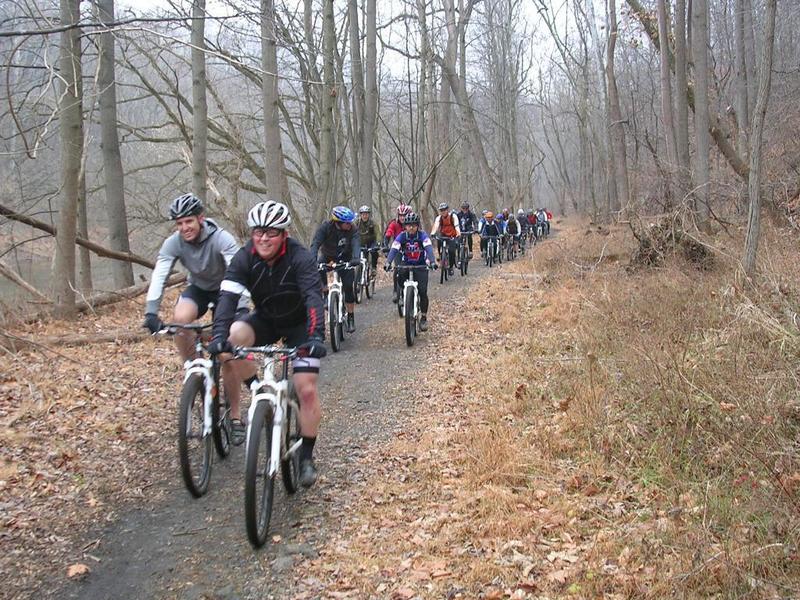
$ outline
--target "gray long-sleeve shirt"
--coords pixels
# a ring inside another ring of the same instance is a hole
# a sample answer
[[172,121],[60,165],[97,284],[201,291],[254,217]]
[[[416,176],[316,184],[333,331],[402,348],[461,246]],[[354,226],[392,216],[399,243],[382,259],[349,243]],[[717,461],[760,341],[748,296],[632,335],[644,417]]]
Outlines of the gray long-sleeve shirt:
[[228,265],[240,247],[233,235],[223,229],[213,219],[205,218],[200,233],[196,242],[186,242],[177,231],[167,238],[161,246],[151,280],[146,299],[146,313],[157,314],[162,300],[165,283],[175,262],[179,261],[189,273],[188,282],[206,291],[218,291]]

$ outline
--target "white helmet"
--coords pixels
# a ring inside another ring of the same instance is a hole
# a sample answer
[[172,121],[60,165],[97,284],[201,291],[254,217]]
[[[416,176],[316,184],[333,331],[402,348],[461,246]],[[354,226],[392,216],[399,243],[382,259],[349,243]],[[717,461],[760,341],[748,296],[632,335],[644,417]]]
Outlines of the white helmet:
[[288,228],[291,223],[291,217],[287,206],[275,201],[269,200],[257,204],[248,212],[247,223],[250,228],[271,228],[284,230]]

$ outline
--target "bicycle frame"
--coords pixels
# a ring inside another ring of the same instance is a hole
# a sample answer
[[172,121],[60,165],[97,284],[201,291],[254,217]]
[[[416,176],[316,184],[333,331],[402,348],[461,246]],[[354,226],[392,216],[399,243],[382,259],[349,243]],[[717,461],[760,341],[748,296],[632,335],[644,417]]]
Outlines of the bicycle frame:
[[[294,350],[275,346],[266,346],[251,348],[239,348],[238,352],[257,352],[265,354],[262,365],[262,377],[260,381],[254,381],[251,385],[251,402],[248,412],[247,439],[250,440],[250,428],[258,403],[267,402],[271,405],[273,418],[270,461],[268,469],[268,476],[273,477],[277,474],[281,459],[296,452],[302,444],[302,440],[297,440],[292,446],[281,451],[281,447],[284,437],[282,433],[286,423],[287,405],[291,402],[293,409],[299,411],[299,406],[289,399],[289,382],[288,365],[290,357]],[[282,374],[280,378],[275,377],[275,363],[279,363]],[[248,445],[245,449],[245,461],[251,449]],[[276,359],[278,353],[282,354]]]

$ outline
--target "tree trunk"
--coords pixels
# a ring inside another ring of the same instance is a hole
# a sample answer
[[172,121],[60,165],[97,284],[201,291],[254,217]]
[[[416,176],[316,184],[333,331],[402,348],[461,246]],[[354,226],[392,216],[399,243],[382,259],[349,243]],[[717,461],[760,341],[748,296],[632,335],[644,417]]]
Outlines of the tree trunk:
[[706,0],[693,0],[692,28],[693,32],[692,46],[695,74],[695,128],[696,152],[694,178],[695,186],[695,209],[697,213],[700,227],[707,227],[709,214],[709,197],[710,176],[709,155],[710,150],[709,129],[708,62],[708,45],[707,4]]
[[744,31],[745,26],[744,11],[744,0],[736,0],[734,12],[735,65],[736,69],[736,86],[735,103],[738,133],[737,142],[737,149],[740,155],[744,157],[748,155],[749,149],[748,134],[750,125],[749,121],[748,88],[746,61],[745,36]]
[[205,43],[204,35],[206,13],[205,8],[206,0],[194,0],[192,10],[191,42],[193,114],[192,159],[193,193],[205,203],[207,194],[207,158],[208,114],[206,94]]
[[614,151],[614,162],[616,169],[616,181],[618,193],[614,197],[611,208],[615,211],[628,207],[630,200],[624,126],[617,87],[615,71],[615,49],[618,31],[615,0],[608,0],[609,35],[607,50],[606,71],[609,101],[609,109],[611,120],[610,126]]
[[362,202],[374,208],[373,198],[373,162],[378,96],[377,73],[377,37],[376,14],[376,0],[366,0],[366,83],[362,133],[359,170]]
[[748,114],[752,114],[755,109],[756,97],[758,92],[757,88],[760,84],[759,74],[757,70],[757,64],[756,45],[753,20],[754,11],[752,1],[750,0],[742,0],[743,9],[742,13],[744,29],[745,59],[745,65],[747,76]]
[[686,0],[676,0],[674,36],[675,40],[675,82],[676,86],[675,95],[676,152],[678,164],[679,192],[682,198],[691,187],[691,180],[689,166],[689,114],[688,99],[686,31]]
[[276,43],[276,30],[274,0],[261,0],[262,67],[264,72],[262,76],[262,95],[264,118],[265,160],[265,185],[268,197],[287,203],[290,199],[290,195],[284,160],[279,117],[278,69]]
[[352,130],[352,139],[350,145],[352,181],[353,188],[357,195],[356,204],[363,204],[366,200],[361,197],[361,174],[360,169],[361,165],[359,157],[363,142],[363,134],[365,102],[363,63],[361,52],[361,39],[359,25],[358,0],[347,0],[349,27],[349,42],[351,62],[352,110],[351,126]]
[[333,0],[323,0],[323,43],[322,47],[323,65],[322,109],[320,119],[321,132],[320,137],[319,167],[320,171],[319,198],[323,213],[331,205],[335,183],[334,179],[333,164],[335,160],[334,134],[333,127],[333,106],[337,92],[335,81],[334,56],[335,48],[335,30],[333,10]]
[[[130,248],[124,192],[124,177],[117,128],[117,108],[115,77],[115,41],[112,32],[105,32],[100,35],[100,50],[98,74],[101,138],[106,201],[106,214],[108,223],[109,245],[111,249],[121,252],[129,252]],[[113,283],[116,288],[132,286],[134,282],[132,264],[115,260],[112,266]],[[96,0],[98,20],[102,23],[110,23],[114,21],[114,0]]]
[[675,129],[672,105],[671,74],[669,63],[669,28],[670,22],[666,0],[657,0],[657,6],[660,48],[660,75],[662,119],[667,152],[668,174],[666,200],[667,206],[671,208],[673,201],[672,195],[675,187],[673,183],[673,175],[676,171],[678,162],[677,155]]
[[[59,67],[63,89],[60,95],[59,118],[61,157],[61,203],[53,269],[53,298],[56,315],[64,317],[75,316],[75,265],[76,257],[75,244],[77,211],[83,142],[82,114],[78,83],[81,78],[80,29],[74,28],[61,32]],[[60,0],[60,15],[62,24],[73,24],[79,21],[79,0]]]
[[745,272],[751,277],[755,271],[757,253],[760,231],[761,197],[760,181],[761,177],[761,161],[763,132],[764,124],[770,92],[775,32],[776,8],[777,0],[767,0],[764,29],[763,51],[759,68],[759,82],[755,107],[752,124],[752,147],[750,155],[750,175],[748,183],[749,207],[748,222],[743,261]]
[[[81,237],[85,239],[89,239],[88,221],[88,198],[86,186],[85,169],[85,163],[82,163],[79,179],[79,190],[77,212],[78,217],[77,224],[77,236]],[[91,293],[93,287],[91,261],[89,249],[80,246],[76,249],[77,253],[78,289],[83,293]],[[82,90],[79,97],[83,97]]]

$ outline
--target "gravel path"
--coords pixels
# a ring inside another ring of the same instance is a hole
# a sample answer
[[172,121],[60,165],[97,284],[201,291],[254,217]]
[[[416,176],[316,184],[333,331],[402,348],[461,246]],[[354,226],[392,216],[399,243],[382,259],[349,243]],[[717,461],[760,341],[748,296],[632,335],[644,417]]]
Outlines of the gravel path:
[[87,544],[91,574],[83,580],[46,588],[40,595],[91,600],[110,598],[176,598],[185,599],[284,598],[292,596],[291,567],[303,557],[316,557],[317,549],[337,525],[336,504],[347,495],[354,482],[366,477],[358,459],[401,430],[409,412],[401,393],[428,352],[433,351],[441,316],[447,314],[447,298],[460,293],[489,271],[479,260],[472,260],[468,277],[457,276],[444,286],[438,284],[438,273],[431,273],[431,327],[410,350],[405,344],[402,326],[395,305],[389,302],[390,287],[379,288],[376,297],[356,307],[357,332],[345,339],[342,351],[323,360],[320,388],[323,416],[316,456],[321,476],[313,489],[288,498],[278,481],[270,534],[274,539],[256,553],[248,543],[244,527],[242,492],[244,461],[243,446],[235,449],[227,461],[214,463],[210,490],[204,498],[194,500],[183,487],[175,457],[174,468],[149,495],[157,499],[125,513],[110,526],[95,529],[82,543]]

